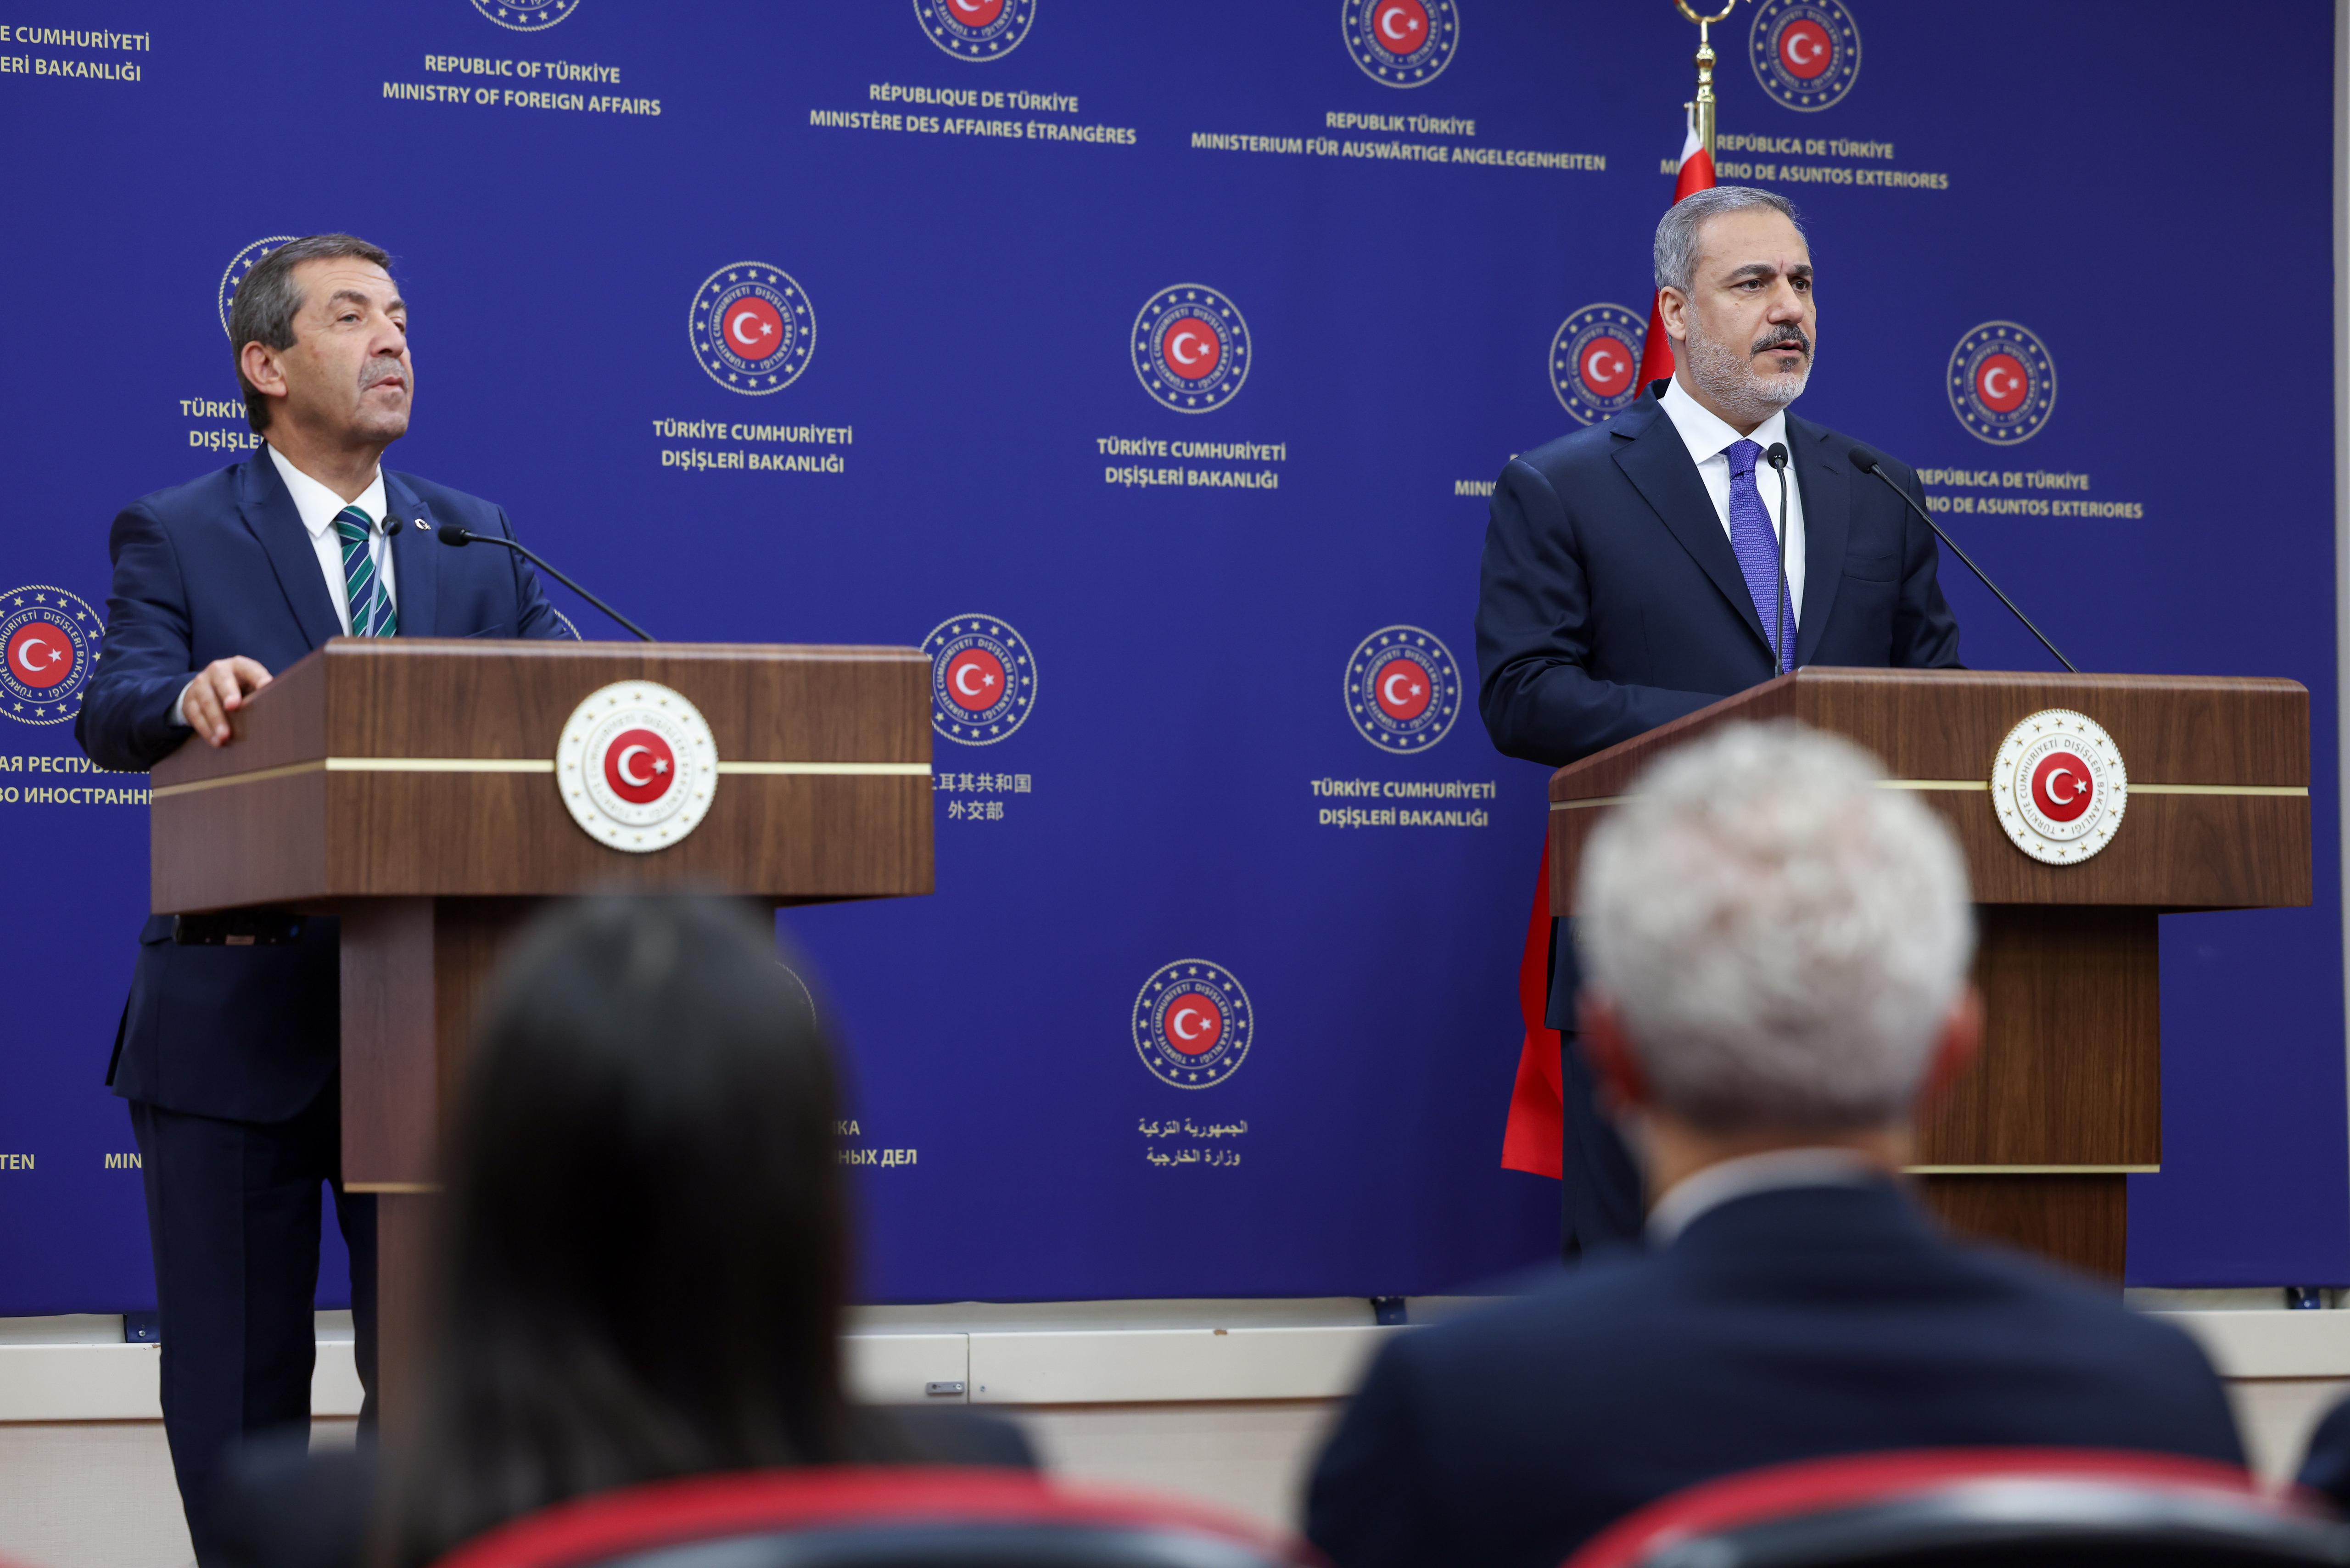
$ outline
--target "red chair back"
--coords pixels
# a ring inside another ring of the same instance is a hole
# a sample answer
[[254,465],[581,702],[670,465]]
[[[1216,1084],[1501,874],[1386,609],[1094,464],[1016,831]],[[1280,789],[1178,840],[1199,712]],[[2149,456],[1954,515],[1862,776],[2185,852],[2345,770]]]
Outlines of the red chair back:
[[2250,1473],[2227,1466],[2165,1456],[2069,1449],[1950,1449],[1868,1454],[1796,1463],[1731,1476],[1686,1490],[1628,1516],[1571,1556],[1566,1568],[1858,1568],[1864,1564],[1960,1568],[1977,1563],[2198,1563],[2350,1564],[2350,1532],[2303,1497],[2270,1497]]
[[443,1557],[435,1568],[585,1568],[629,1558],[633,1568],[682,1568],[683,1561],[707,1562],[721,1542],[728,1568],[922,1565],[1030,1562],[1072,1568],[1284,1568],[1315,1561],[1303,1545],[1222,1511],[1135,1491],[1055,1482],[1030,1472],[997,1469],[825,1467],[690,1478],[613,1490],[556,1505],[493,1531]]

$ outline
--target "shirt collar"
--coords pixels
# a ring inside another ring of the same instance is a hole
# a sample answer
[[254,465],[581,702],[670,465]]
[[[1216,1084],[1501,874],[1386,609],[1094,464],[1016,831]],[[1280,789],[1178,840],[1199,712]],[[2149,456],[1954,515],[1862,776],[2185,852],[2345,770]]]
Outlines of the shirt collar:
[[303,525],[315,541],[324,536],[336,518],[348,505],[356,505],[367,514],[372,524],[380,524],[388,510],[384,478],[380,466],[367,489],[355,502],[346,503],[330,489],[297,468],[271,444],[264,443],[292,499]]
[[1838,1147],[1795,1147],[1733,1158],[1705,1167],[1679,1181],[1656,1200],[1648,1216],[1646,1229],[1650,1246],[1661,1248],[1671,1243],[1700,1216],[1735,1199],[1770,1190],[1804,1187],[1865,1185],[1881,1179],[1882,1168],[1854,1150]]
[[1743,436],[1691,396],[1675,375],[1659,401],[1687,445],[1693,461],[1701,463],[1720,454],[1740,439],[1752,440],[1766,452],[1773,443],[1786,441],[1786,413],[1783,407],[1748,436]]

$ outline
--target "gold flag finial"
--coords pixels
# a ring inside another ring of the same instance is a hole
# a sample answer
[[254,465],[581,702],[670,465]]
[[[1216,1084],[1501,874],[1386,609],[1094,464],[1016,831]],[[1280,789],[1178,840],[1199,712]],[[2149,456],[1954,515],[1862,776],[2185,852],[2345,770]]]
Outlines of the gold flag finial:
[[1738,0],[1726,0],[1719,13],[1711,16],[1701,15],[1685,0],[1673,0],[1679,11],[1700,26],[1700,42],[1695,58],[1698,76],[1695,101],[1684,106],[1693,112],[1697,134],[1710,160],[1714,155],[1716,130],[1716,103],[1712,75],[1717,57],[1710,40],[1710,26],[1728,19]]

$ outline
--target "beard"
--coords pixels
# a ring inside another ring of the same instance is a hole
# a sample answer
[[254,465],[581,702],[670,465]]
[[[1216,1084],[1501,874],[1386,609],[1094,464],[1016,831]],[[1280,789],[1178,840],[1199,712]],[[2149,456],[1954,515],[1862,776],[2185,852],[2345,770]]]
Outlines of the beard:
[[[1741,418],[1759,422],[1794,401],[1805,389],[1814,360],[1811,340],[1798,328],[1791,326],[1767,330],[1756,342],[1742,350],[1727,342],[1705,335],[1694,312],[1690,314],[1684,345],[1691,380],[1718,404]],[[1804,358],[1794,370],[1775,369],[1757,376],[1752,357],[1779,343],[1794,343],[1804,348]]]

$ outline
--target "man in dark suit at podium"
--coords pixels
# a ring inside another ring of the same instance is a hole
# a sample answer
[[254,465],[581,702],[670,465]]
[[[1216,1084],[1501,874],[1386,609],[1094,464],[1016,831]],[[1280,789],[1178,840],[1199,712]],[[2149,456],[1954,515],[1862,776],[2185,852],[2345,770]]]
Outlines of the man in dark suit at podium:
[[[380,465],[380,453],[408,429],[413,385],[406,313],[380,248],[343,234],[290,242],[255,265],[239,286],[229,328],[250,423],[267,443],[250,460],[132,503],[113,522],[107,646],[77,723],[77,739],[100,767],[143,771],[195,733],[215,747],[231,743],[229,715],[288,666],[335,636],[567,637],[528,566],[506,549],[445,550],[434,532],[451,523],[500,537],[511,533],[497,506]],[[156,917],[145,925],[108,1082],[129,1105],[141,1158],[162,1330],[161,1399],[167,1434],[197,1555],[209,1556],[213,1478],[224,1451],[244,1434],[308,1419],[323,1184],[330,1185],[350,1255],[359,1370],[373,1407],[374,1199],[344,1191],[339,1174],[338,960],[336,921],[316,918],[271,929],[216,917]]]
[[[1854,440],[1785,411],[1808,383],[1817,339],[1812,258],[1790,202],[1770,192],[1726,185],[1694,192],[1670,207],[1655,234],[1654,265],[1664,328],[1674,343],[1677,371],[1604,424],[1575,431],[1513,459],[1501,474],[1491,507],[1477,619],[1481,714],[1503,753],[1560,767],[1801,665],[1941,668],[1958,665],[1958,628],[1938,586],[1935,538],[1881,483],[1853,467]],[[1592,1108],[1590,1078],[1575,1045],[1573,943],[1562,922],[1555,926],[1547,1024],[1563,1032],[1565,1253],[1639,1235],[1640,1185],[1619,1137]],[[1923,504],[1913,472],[1888,459],[1884,470]]]
[[1307,1533],[1338,1568],[1554,1568],[1612,1521],[1696,1483],[1777,1463],[1887,1450],[1990,1447],[2104,1448],[2242,1463],[2223,1386],[2188,1336],[2125,1308],[2117,1294],[2021,1258],[1947,1240],[1902,1189],[1919,1097],[1956,1075],[1981,1037],[1982,1003],[1967,982],[1974,940],[1965,863],[1951,829],[1848,742],[1787,723],[1731,725],[1673,753],[1644,774],[1586,844],[1576,926],[1588,970],[1584,1040],[1613,1107],[1633,1128],[1656,1201],[1647,1221],[1651,1250],[1595,1258],[1534,1293],[1388,1343],[1318,1462],[1310,1490]]

